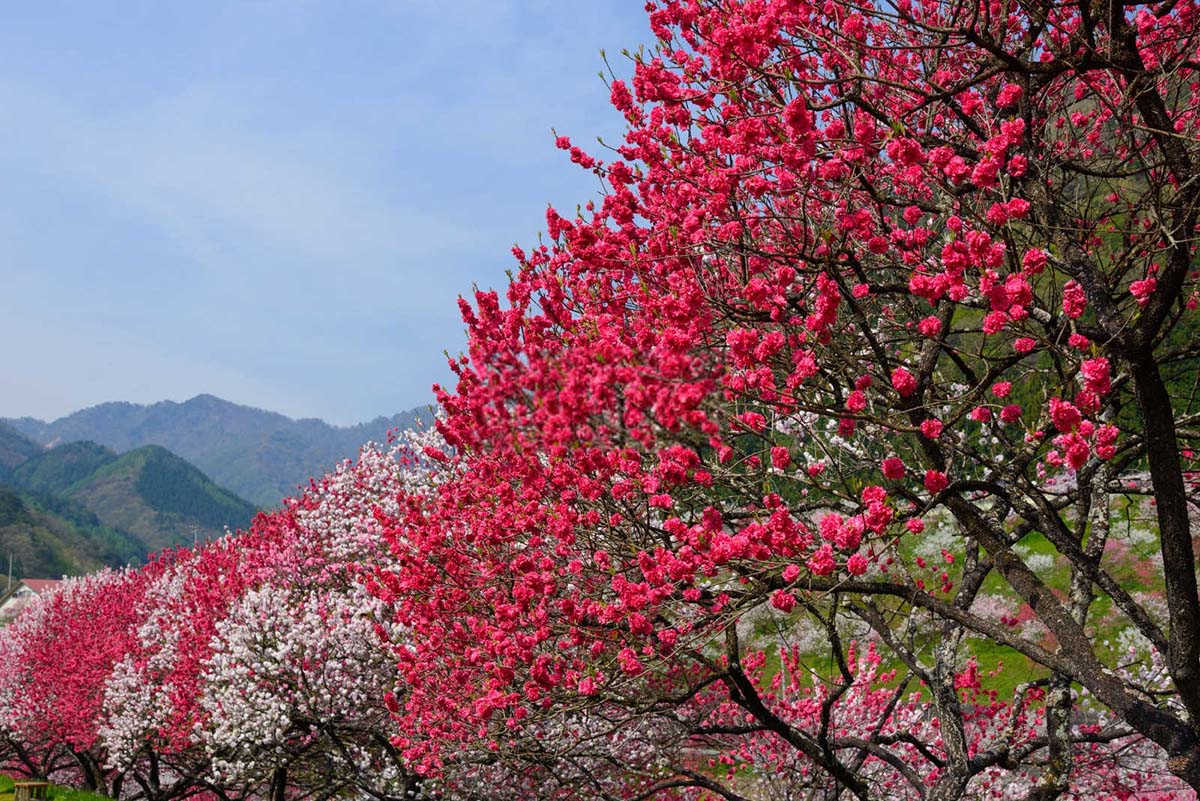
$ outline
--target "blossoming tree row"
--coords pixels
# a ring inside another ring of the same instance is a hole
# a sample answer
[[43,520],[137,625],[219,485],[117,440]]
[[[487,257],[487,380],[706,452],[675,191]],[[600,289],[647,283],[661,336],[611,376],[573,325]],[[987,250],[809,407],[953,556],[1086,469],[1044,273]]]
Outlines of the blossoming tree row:
[[647,5],[655,46],[632,55],[632,81],[612,77],[612,102],[628,123],[623,140],[594,155],[561,136],[557,144],[607,188],[573,216],[548,211],[546,242],[522,251],[506,293],[480,292],[460,304],[469,339],[452,388],[438,389],[440,441],[420,444],[421,471],[405,470],[372,450],[245,534],[129,572],[89,576],[23,618],[4,647],[3,721],[17,761],[43,772],[69,758],[92,784],[157,799],[204,790],[224,797],[339,792],[455,798],[745,799],[1188,798],[1200,787],[1200,614],[1194,545],[1200,417],[1197,228],[1200,210],[1200,11],[1195,0],[1052,2],[1048,0],[652,0]]
[[[387,531],[397,561],[373,585],[406,633],[398,651],[406,691],[396,744],[422,773],[446,768],[459,748],[477,748],[503,768],[524,761],[567,795],[584,786],[601,798],[691,792],[723,797],[959,798],[970,795],[1093,797],[1200,785],[1200,614],[1194,549],[1198,418],[1197,221],[1200,214],[1200,7],[1186,0],[1143,3],[1031,0],[653,0],[647,4],[655,45],[633,55],[633,81],[611,80],[612,102],[629,123],[623,139],[594,154],[561,136],[558,146],[606,184],[603,196],[568,216],[549,210],[545,243],[515,253],[519,267],[503,295],[483,291],[461,304],[470,339],[453,387],[439,393],[458,477],[431,498],[403,504]],[[917,718],[906,718],[910,691],[920,693]],[[1117,754],[1143,766],[1127,774]]]
[[56,777],[121,797],[162,801],[204,793],[227,799],[269,795],[277,799],[315,793],[326,797],[352,791],[378,797],[411,797],[419,783],[390,742],[388,702],[396,687],[394,661],[384,644],[395,626],[381,601],[367,594],[361,574],[378,568],[387,552],[376,517],[394,512],[398,496],[426,492],[432,474],[422,468],[412,438],[388,453],[372,446],[278,512],[258,516],[251,529],[198,548],[162,553],[145,567],[75,578],[20,617],[0,640],[0,718],[10,767],[28,775]]

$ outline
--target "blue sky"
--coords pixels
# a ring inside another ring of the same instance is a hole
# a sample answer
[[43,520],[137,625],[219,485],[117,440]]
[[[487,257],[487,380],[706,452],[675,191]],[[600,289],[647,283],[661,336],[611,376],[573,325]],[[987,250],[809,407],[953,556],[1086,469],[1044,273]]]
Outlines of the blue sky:
[[148,2],[30,3],[9,6],[0,30],[0,335],[5,355],[0,376],[0,415],[51,418],[106,400],[181,400],[203,392],[295,416],[349,423],[429,403],[431,383],[446,380],[444,351],[460,352],[465,341],[454,298],[473,286],[503,288],[513,242],[534,243],[548,202],[567,212],[598,193],[597,181],[553,147],[551,126],[582,144],[619,140],[621,121],[600,78],[602,49],[620,75],[631,71],[620,51],[651,39],[638,0],[435,2]]

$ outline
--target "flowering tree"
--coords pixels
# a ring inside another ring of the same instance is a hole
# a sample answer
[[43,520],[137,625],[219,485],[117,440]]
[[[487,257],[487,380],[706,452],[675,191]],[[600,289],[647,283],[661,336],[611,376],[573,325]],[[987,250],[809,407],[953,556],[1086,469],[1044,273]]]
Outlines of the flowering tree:
[[[559,138],[559,145],[610,188],[572,220],[548,211],[549,244],[522,253],[506,299],[482,291],[462,307],[470,338],[454,392],[441,391],[442,431],[459,474],[434,494],[406,501],[391,521],[395,564],[374,585],[408,633],[400,655],[407,695],[396,743],[425,771],[438,771],[475,746],[517,759],[592,747],[599,741],[566,719],[668,720],[680,746],[629,792],[708,792],[736,799],[740,786],[703,769],[703,738],[721,734],[724,754],[737,763],[764,738],[815,777],[810,786],[859,797],[958,798],[1017,775],[1035,799],[1089,792],[1095,748],[1136,742],[1133,774],[1200,788],[1200,614],[1188,506],[1200,503],[1189,465],[1197,432],[1196,254],[1200,12],[1194,2],[1125,3],[782,0],[664,0],[647,5],[658,47],[635,57],[633,87],[614,79],[611,97],[630,127],[608,163]],[[885,707],[847,740],[831,722],[858,682],[850,642],[872,640],[888,668],[917,688],[937,730],[896,728]],[[1028,667],[1033,682],[1015,707],[963,698],[981,643]],[[827,682],[802,715],[753,674],[753,660],[783,647],[797,671]],[[1153,494],[1152,556],[1132,579],[1125,563],[1143,495]],[[1161,688],[1123,667],[1129,652],[1103,643],[1121,635],[1166,671]],[[742,716],[716,732],[689,710],[710,691]],[[990,736],[1007,716],[1026,715],[1033,704],[1040,732],[1022,741]],[[550,728],[566,735],[550,752],[528,747]]]
[[390,557],[381,522],[399,513],[399,497],[421,498],[451,474],[423,452],[444,453],[445,443],[433,432],[404,432],[388,451],[372,445],[275,512],[258,516],[250,529],[194,549],[162,553],[143,569],[101,573],[65,582],[63,589],[29,606],[0,643],[0,722],[6,766],[34,775],[78,782],[130,801],[164,801],[204,794],[227,800],[266,795],[281,799],[354,792],[382,799],[417,797],[421,785],[390,740],[390,711],[399,693],[390,641],[403,639],[384,603],[367,592],[366,582]]
[[375,797],[414,797],[419,785],[390,742],[389,713],[385,699],[396,695],[394,659],[384,645],[392,620],[382,602],[369,595],[359,579],[363,572],[377,568],[388,553],[376,515],[396,512],[396,499],[403,493],[417,493],[434,475],[415,466],[424,459],[409,441],[437,442],[411,433],[390,453],[365,445],[356,462],[347,462],[290,505],[293,534],[289,555],[262,586],[243,595],[216,628],[211,655],[203,668],[200,704],[207,714],[199,736],[213,760],[212,774],[224,785],[272,783],[276,793],[301,790],[328,794],[344,785]]
[[99,728],[111,767],[121,771],[140,788],[139,796],[152,801],[189,796],[206,789],[228,797],[244,795],[249,788],[221,786],[209,781],[210,758],[195,734],[206,725],[205,711],[200,702],[203,692],[203,667],[213,652],[218,626],[242,596],[263,583],[290,556],[287,548],[292,534],[288,514],[281,512],[257,517],[250,531],[224,537],[195,550],[181,552],[147,589],[141,603],[143,619],[132,642],[107,678]]
[[163,566],[157,561],[140,570],[106,570],[84,577],[66,580],[60,587],[31,605],[5,632],[0,644],[0,728],[11,749],[9,766],[35,777],[59,776],[82,782],[89,789],[120,794],[121,774],[106,770],[104,754],[98,731],[105,685],[114,665],[132,645],[140,619],[141,596]]
[[[1001,0],[653,0],[647,5],[657,47],[634,56],[632,86],[613,78],[612,99],[629,128],[606,162],[560,138],[558,144],[609,188],[570,220],[550,210],[547,244],[522,252],[505,298],[483,291],[461,306],[470,338],[434,436],[410,441],[399,461],[374,449],[240,535],[167,559],[138,578],[109,578],[131,594],[98,633],[105,644],[93,655],[76,642],[61,647],[84,668],[66,706],[42,677],[84,606],[47,604],[21,619],[0,686],[1,722],[15,744],[101,755],[149,801],[208,791],[224,799],[336,789],[387,796],[663,798],[1185,798],[1200,786],[1200,610],[1189,507],[1200,508],[1193,449],[1199,436],[1196,225],[1200,209],[1200,8],[1194,0],[1142,4]],[[48,739],[31,722],[45,714],[58,722]]]

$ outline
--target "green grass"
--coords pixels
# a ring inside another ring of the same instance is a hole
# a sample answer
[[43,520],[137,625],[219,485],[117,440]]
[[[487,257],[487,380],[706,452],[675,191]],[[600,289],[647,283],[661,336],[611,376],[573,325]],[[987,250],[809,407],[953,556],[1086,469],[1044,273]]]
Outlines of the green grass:
[[[47,798],[51,801],[110,801],[107,797],[81,790],[51,784],[47,792]],[[8,775],[0,774],[0,801],[12,801],[13,793],[14,779]]]
[[[1157,555],[1158,545],[1155,537],[1128,537],[1127,528],[1150,528],[1153,524],[1141,501],[1124,500],[1114,504],[1109,546],[1103,559],[1105,567],[1118,583],[1132,593],[1162,594],[1163,588],[1161,570],[1147,568],[1147,563]],[[963,643],[961,655],[976,658],[986,689],[996,691],[1002,698],[1009,697],[1020,684],[1049,677],[1048,671],[1017,651],[979,636],[967,636]],[[1071,571],[1069,562],[1041,532],[1033,531],[1022,537],[1016,549],[1050,588],[1064,597],[1069,591]],[[1129,625],[1114,609],[1113,600],[1098,590],[1088,614],[1088,631],[1097,643],[1098,652],[1107,662],[1127,657],[1118,651],[1117,635]],[[938,574],[944,570],[956,587],[961,579],[963,560],[960,538],[949,547],[955,558],[954,565],[945,565],[939,556],[925,552],[927,567],[913,569],[914,575],[923,578],[927,587],[936,588]],[[1002,576],[993,570],[986,578],[980,592],[981,597],[991,596],[1011,602],[1014,611],[1024,605]],[[918,537],[904,537],[896,546],[901,564],[914,565],[921,541]],[[835,670],[828,654],[820,648],[807,655],[810,666],[819,672]],[[915,643],[918,652],[926,655],[936,642],[935,637],[927,634]],[[907,672],[895,656],[884,660],[882,669],[896,669],[902,676]],[[757,635],[769,634],[760,623]],[[1052,640],[1041,644],[1052,647]],[[768,666],[776,669],[773,661]]]

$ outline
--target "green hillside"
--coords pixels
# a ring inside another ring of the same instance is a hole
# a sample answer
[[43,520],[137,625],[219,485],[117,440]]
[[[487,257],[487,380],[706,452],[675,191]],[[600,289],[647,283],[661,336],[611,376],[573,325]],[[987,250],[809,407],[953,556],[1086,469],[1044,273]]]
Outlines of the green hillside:
[[359,447],[368,440],[384,441],[390,428],[409,428],[430,418],[426,411],[417,409],[342,428],[316,419],[292,419],[280,414],[235,404],[210,395],[200,395],[181,403],[169,401],[146,405],[119,402],[100,404],[48,423],[28,417],[3,421],[19,433],[41,444],[90,440],[120,453],[147,445],[160,445],[200,468],[211,480],[266,509],[278,506],[282,498],[293,495],[313,477],[325,474],[344,459],[356,457]]
[[42,447],[10,426],[0,422],[0,481],[11,475],[12,469],[42,451]]
[[5,563],[1,569],[7,569],[7,556],[12,555],[14,578],[31,577],[52,577],[90,572],[106,565],[117,566],[145,561],[147,549],[139,540],[127,533],[106,525],[94,514],[73,501],[45,494],[25,491],[10,486],[0,485],[0,546]]
[[[160,446],[146,446],[121,455],[92,441],[66,443],[45,451],[31,442],[35,453],[8,470],[7,483],[24,498],[23,508],[31,507],[65,518],[77,528],[75,539],[60,533],[70,527],[25,519],[16,509],[11,513],[23,528],[8,533],[21,547],[30,563],[64,568],[71,565],[89,565],[97,559],[107,564],[124,564],[131,557],[141,560],[147,552],[219,537],[226,528],[246,528],[256,511],[255,506],[213,483],[196,467]],[[138,544],[133,550],[112,539],[114,531]],[[79,539],[98,539],[94,547],[80,545]]]
[[31,490],[48,493],[65,493],[76,483],[86,478],[103,466],[118,459],[117,454],[109,449],[89,441],[82,441],[65,444],[39,453],[12,469],[12,483]]
[[220,536],[226,527],[233,529],[247,527],[257,510],[255,506],[213,483],[199,469],[162,447],[147,446],[129,452],[103,464],[90,475],[73,483],[67,492],[70,498],[83,504],[108,525],[130,532],[151,551],[175,545],[190,544]]

